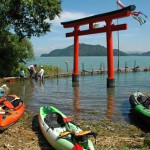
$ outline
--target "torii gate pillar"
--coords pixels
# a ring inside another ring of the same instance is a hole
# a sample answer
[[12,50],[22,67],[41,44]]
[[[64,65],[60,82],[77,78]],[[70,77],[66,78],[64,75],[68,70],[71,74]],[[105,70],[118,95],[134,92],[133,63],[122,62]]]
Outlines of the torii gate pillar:
[[[113,46],[113,38],[112,31],[126,30],[127,28],[127,24],[116,25],[112,24],[113,19],[117,19],[130,16],[132,11],[136,8],[134,5],[132,5],[122,9],[106,13],[88,17],[80,19],[67,22],[63,22],[61,23],[64,27],[65,28],[74,28],[74,31],[69,33],[66,33],[66,37],[70,37],[74,36],[74,66],[72,76],[72,81],[76,83],[78,83],[79,79],[79,73],[78,69],[79,65],[78,63],[79,51],[79,36],[91,34],[102,33],[106,33],[107,39],[107,68],[108,72],[107,83],[107,87],[113,87],[115,86],[114,69],[114,62],[113,53],[114,55]],[[100,22],[105,22],[106,24],[106,26],[95,28],[94,29],[94,24]],[[80,30],[80,26],[84,26],[82,25],[88,25],[89,28],[85,30]]]
[[74,83],[78,83],[79,81],[79,76],[78,72],[80,72],[78,70],[79,66],[78,62],[79,52],[79,38],[78,34],[79,26],[78,26],[74,28],[74,33],[75,31],[74,38],[74,59],[73,66],[74,64],[73,68],[74,68],[72,75],[72,82]]
[[113,49],[113,37],[111,28],[112,24],[112,20],[107,20],[106,23],[107,29],[106,33],[107,39],[107,66],[108,74],[107,83],[107,87],[113,87],[115,86],[114,71],[114,61],[113,52],[114,54]]

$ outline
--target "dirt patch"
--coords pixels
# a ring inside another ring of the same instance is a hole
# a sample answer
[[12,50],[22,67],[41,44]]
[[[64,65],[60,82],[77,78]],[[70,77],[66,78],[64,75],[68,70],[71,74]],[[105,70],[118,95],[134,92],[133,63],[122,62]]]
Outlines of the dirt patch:
[[[125,149],[135,150],[140,149],[145,146],[145,149],[150,149],[149,144],[150,146],[150,134],[144,132],[140,129],[132,125],[122,124],[117,124],[110,122],[107,120],[100,121],[96,123],[86,122],[82,120],[77,124],[81,126],[83,130],[90,130],[95,132],[98,134],[96,139],[96,143],[95,145],[95,141],[92,137],[91,140],[93,141],[96,150],[104,150],[108,149],[112,150]],[[45,139],[41,132],[38,122],[38,118],[37,114],[33,114],[26,110],[23,116],[17,123],[10,127],[6,130],[0,133],[0,148],[3,150],[54,150]]]

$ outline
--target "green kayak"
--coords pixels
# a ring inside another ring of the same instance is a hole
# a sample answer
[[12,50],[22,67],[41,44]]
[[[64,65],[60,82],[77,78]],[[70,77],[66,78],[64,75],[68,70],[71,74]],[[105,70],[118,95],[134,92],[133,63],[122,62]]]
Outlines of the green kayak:
[[92,142],[92,141],[88,138],[92,136],[96,138],[96,134],[94,132],[88,131],[82,131],[82,129],[78,126],[70,121],[70,119],[66,117],[63,113],[54,107],[50,106],[46,106],[44,107],[40,107],[38,118],[41,130],[44,136],[51,145],[52,146],[57,150],[94,150],[94,146]]
[[130,103],[132,108],[139,117],[147,123],[150,124],[150,97],[147,97],[142,93],[138,91],[130,95],[129,100]]

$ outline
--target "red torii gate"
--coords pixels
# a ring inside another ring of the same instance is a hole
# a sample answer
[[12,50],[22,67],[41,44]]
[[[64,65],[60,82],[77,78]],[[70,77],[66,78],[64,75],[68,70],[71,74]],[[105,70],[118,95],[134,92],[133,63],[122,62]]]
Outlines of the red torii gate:
[[[107,64],[108,74],[107,83],[107,87],[113,87],[115,86],[114,71],[114,67],[113,48],[113,38],[112,31],[125,30],[127,29],[127,24],[116,25],[112,24],[113,19],[116,19],[130,16],[132,11],[136,8],[133,4],[129,6],[122,9],[106,13],[92,16],[80,19],[67,22],[63,22],[60,24],[62,24],[64,28],[74,28],[74,31],[69,33],[66,33],[66,37],[70,37],[74,36],[74,66],[72,76],[72,81],[76,83],[77,82],[79,81],[79,73],[78,69],[79,65],[78,66],[79,47],[79,36],[91,34],[102,33],[106,32],[107,40]],[[105,21],[106,25],[102,27],[94,28],[94,24],[100,22],[102,22]],[[86,30],[80,30],[80,26],[82,26],[83,25],[89,25],[89,28]]]

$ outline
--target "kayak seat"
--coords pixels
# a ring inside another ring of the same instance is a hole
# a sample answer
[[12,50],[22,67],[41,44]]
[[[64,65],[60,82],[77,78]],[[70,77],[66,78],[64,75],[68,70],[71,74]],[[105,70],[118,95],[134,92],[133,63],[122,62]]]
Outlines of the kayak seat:
[[140,95],[137,97],[137,99],[140,104],[143,104],[144,100],[145,102],[144,98],[145,100],[144,96]]
[[60,123],[61,127],[65,126],[65,123],[63,119],[62,114],[61,116],[58,112],[57,116],[58,115],[57,121],[59,125]]
[[21,99],[15,99],[15,98],[11,96],[8,96],[4,97],[4,98],[0,103],[1,107],[2,105],[4,109],[12,109],[16,110],[20,108],[22,106],[23,102]]
[[143,103],[143,105],[146,109],[150,109],[150,97],[146,98],[146,99]]
[[16,107],[22,104],[23,103],[21,99],[17,99],[13,101],[12,100],[12,104],[15,108]]
[[51,113],[47,114],[45,118],[44,119],[44,120],[49,127],[54,128],[60,127],[64,127],[66,124],[64,121],[64,119],[61,114],[60,114],[56,112],[49,112]]
[[20,108],[23,104],[23,101],[20,99],[18,99],[12,102],[13,107],[14,105],[14,110],[16,110]]
[[11,96],[6,96],[5,95],[4,100],[8,100],[11,101],[15,100],[15,97]]

